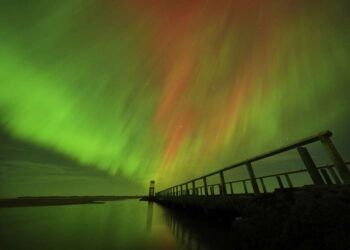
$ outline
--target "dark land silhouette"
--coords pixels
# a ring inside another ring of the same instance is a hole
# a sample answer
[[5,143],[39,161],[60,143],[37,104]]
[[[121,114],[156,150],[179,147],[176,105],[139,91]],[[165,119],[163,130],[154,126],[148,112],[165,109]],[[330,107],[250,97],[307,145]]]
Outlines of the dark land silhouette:
[[107,201],[113,201],[127,199],[138,199],[142,196],[43,196],[41,197],[20,197],[8,199],[0,199],[0,207],[17,207],[40,206],[50,206],[63,205],[86,204],[98,204],[103,203]]

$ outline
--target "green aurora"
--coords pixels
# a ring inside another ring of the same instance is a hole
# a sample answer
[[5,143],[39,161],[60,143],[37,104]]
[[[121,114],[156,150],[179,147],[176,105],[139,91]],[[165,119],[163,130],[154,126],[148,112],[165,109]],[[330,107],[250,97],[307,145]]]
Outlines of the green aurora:
[[344,156],[349,158],[350,52],[350,29],[349,1],[314,0],[220,1],[160,1],[152,0],[118,1],[106,0],[18,1],[4,0],[0,5],[0,122],[7,134],[15,138],[53,151],[75,160],[82,166],[91,166],[111,176],[120,176],[145,187],[152,178],[162,187],[212,171],[238,161],[267,151],[326,129],[333,131],[335,142]]

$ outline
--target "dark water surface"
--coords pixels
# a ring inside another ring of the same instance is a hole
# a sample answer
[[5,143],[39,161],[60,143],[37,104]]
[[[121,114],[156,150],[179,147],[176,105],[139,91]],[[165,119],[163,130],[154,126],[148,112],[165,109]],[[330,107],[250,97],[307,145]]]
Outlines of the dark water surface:
[[100,204],[32,207],[0,208],[0,235],[1,249],[206,249],[217,248],[220,244],[210,232],[218,230],[204,225],[195,225],[189,221],[179,219],[178,215],[154,203],[143,202],[136,200],[122,200]]
[[137,200],[122,200],[120,201],[107,202],[103,204],[31,207],[5,208],[0,208],[0,235],[1,249],[184,249],[172,234],[164,220],[165,214],[165,210],[158,205],[146,202],[141,202]]

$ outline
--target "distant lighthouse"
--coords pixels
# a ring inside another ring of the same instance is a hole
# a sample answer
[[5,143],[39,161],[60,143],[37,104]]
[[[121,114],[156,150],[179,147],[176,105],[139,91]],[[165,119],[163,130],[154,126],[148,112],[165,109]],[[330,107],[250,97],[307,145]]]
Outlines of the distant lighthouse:
[[149,197],[154,197],[155,185],[155,181],[153,180],[150,181],[149,193]]

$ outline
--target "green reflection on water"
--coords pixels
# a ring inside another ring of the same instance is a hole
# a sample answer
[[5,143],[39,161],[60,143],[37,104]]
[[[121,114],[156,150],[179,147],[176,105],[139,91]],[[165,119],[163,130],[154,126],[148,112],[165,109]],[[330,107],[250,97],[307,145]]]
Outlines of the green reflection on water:
[[156,204],[150,204],[146,202],[141,202],[137,200],[121,200],[123,201],[108,202],[104,204],[59,206],[34,207],[18,208],[6,208],[0,209],[0,242],[4,249],[182,249],[181,245],[178,244],[166,225],[164,221],[164,209]]

